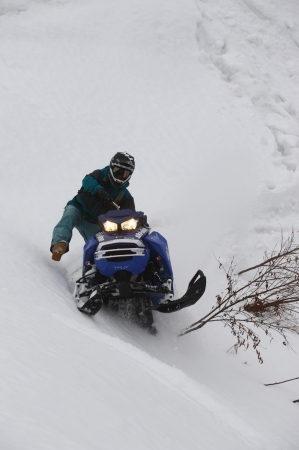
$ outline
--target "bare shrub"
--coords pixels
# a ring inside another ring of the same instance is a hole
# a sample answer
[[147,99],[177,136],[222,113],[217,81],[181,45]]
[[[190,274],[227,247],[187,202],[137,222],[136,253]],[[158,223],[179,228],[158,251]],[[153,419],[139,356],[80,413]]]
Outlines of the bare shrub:
[[[261,330],[272,339],[271,331],[277,332],[280,336],[284,345],[291,346],[286,333],[290,330],[299,334],[298,314],[299,310],[299,247],[294,244],[294,230],[286,240],[282,235],[279,251],[274,250],[269,254],[266,249],[263,262],[236,274],[236,265],[233,260],[227,270],[219,261],[219,268],[223,270],[227,279],[227,289],[216,297],[216,304],[210,312],[181,332],[181,336],[201,328],[210,322],[220,322],[229,327],[232,333],[237,339],[237,347],[243,347],[247,349],[251,343],[256,352],[259,362],[263,363],[259,348],[260,338],[257,332]],[[256,269],[255,275],[248,281],[241,280],[239,275]]]

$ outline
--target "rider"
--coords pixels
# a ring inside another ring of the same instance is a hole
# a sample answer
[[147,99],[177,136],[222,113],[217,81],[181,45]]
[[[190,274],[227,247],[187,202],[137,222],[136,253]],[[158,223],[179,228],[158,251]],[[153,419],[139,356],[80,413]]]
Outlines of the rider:
[[73,228],[75,227],[86,241],[100,230],[98,223],[98,216],[105,213],[111,209],[115,209],[112,202],[120,206],[120,209],[131,209],[135,211],[135,204],[133,198],[127,189],[129,185],[129,181],[135,169],[135,162],[133,157],[127,153],[118,152],[111,158],[110,165],[100,170],[96,170],[84,177],[82,186],[77,195],[66,204],[62,218],[54,228],[51,246],[52,258],[55,261],[59,261],[64,253],[68,252]]

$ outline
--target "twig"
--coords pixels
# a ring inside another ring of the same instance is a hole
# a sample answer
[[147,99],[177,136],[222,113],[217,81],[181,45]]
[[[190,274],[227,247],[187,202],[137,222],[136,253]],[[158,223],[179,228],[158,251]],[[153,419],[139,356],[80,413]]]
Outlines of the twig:
[[295,400],[294,399],[293,403],[299,403],[299,399]]
[[257,265],[244,270],[239,272],[238,275],[240,275],[251,270],[253,270],[259,267],[264,266],[269,262],[270,262],[283,256],[285,256],[294,252],[298,250],[299,250],[299,247],[295,247],[294,249],[288,252],[280,254],[269,259]]
[[238,343],[235,344],[231,347],[228,349],[226,353],[228,353],[233,347],[235,351],[235,353],[237,353],[238,347]]
[[[292,379],[291,379],[280,382],[277,382],[268,384],[264,384],[264,386],[268,386],[280,384],[284,383],[298,379],[299,379],[299,377],[297,377]],[[299,400],[295,400],[298,401],[299,401]]]

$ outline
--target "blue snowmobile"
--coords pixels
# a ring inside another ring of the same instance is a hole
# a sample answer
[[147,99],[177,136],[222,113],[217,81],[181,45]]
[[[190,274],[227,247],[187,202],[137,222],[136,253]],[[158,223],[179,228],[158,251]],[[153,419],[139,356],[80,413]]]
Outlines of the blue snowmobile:
[[83,266],[82,276],[76,283],[74,295],[79,311],[86,314],[95,315],[103,305],[120,313],[134,322],[147,328],[153,327],[153,320],[152,311],[154,310],[164,313],[170,313],[195,304],[204,293],[206,285],[206,279],[202,271],[198,270],[190,282],[186,293],[179,299],[174,300],[173,285],[173,273],[166,239],[156,231],[152,231],[147,222],[147,216],[141,211],[135,212],[129,209],[122,210],[111,210],[98,218],[101,230],[87,241],[84,247]]

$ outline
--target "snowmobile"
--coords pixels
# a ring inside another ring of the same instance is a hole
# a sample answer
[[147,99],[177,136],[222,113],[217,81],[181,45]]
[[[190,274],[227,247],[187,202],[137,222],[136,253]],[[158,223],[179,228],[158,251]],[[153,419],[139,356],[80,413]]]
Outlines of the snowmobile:
[[180,299],[174,299],[173,284],[173,273],[166,239],[159,233],[151,229],[147,222],[147,216],[141,211],[136,212],[128,209],[109,211],[98,218],[101,230],[87,241],[84,247],[83,266],[82,277],[76,281],[74,295],[78,310],[89,315],[95,315],[103,305],[115,311],[146,328],[153,328],[153,309],[162,313],[175,312],[196,303],[204,293],[206,285],[206,279],[202,271],[198,270],[190,282],[186,292]]

